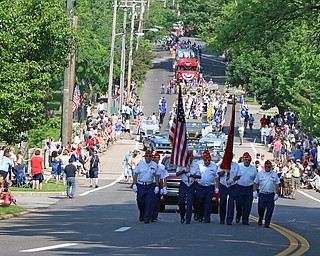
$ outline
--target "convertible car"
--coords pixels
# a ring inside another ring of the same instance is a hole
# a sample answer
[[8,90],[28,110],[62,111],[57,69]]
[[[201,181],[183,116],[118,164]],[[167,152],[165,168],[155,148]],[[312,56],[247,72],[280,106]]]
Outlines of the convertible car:
[[168,151],[172,149],[172,147],[168,139],[168,134],[153,134],[155,135],[150,135],[143,137],[142,142],[143,146],[143,150],[147,150],[148,149],[154,151]]

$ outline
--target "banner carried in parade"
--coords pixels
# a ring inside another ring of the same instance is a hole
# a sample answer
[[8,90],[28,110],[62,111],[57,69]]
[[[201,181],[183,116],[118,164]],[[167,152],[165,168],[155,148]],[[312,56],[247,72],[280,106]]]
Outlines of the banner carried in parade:
[[184,112],[182,95],[181,91],[181,87],[179,86],[178,100],[178,104],[176,114],[174,118],[173,123],[171,129],[169,133],[169,140],[171,143],[172,147],[172,151],[170,159],[170,164],[173,165],[183,167],[187,167],[188,158],[187,160],[188,150],[187,144],[186,127],[185,114]]
[[230,170],[231,168],[231,164],[233,157],[233,151],[234,133],[235,115],[235,100],[233,97],[232,106],[232,113],[228,135],[227,142],[224,155],[223,158],[220,168],[223,170]]

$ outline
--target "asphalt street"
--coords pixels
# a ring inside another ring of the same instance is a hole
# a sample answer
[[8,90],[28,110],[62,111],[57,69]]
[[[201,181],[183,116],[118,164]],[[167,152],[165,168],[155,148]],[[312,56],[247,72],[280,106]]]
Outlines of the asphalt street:
[[[34,200],[46,207],[37,207],[36,203],[32,203],[34,197],[29,196],[29,208],[35,211],[22,216],[1,221],[0,230],[0,249],[2,255],[66,255],[211,255],[215,254],[226,255],[234,254],[247,256],[292,255],[319,255],[318,235],[320,227],[319,220],[320,194],[312,191],[303,191],[297,194],[297,200],[281,199],[277,201],[272,221],[274,225],[268,229],[258,227],[255,218],[257,214],[257,206],[255,200],[252,210],[252,216],[249,227],[234,222],[232,226],[220,225],[218,215],[211,216],[213,221],[209,224],[193,222],[189,225],[180,225],[177,207],[173,206],[160,215],[157,223],[144,224],[138,221],[138,212],[135,196],[128,185],[123,182],[121,176],[122,172],[121,163],[124,155],[130,150],[136,148],[141,149],[141,144],[127,138],[110,147],[101,157],[103,169],[100,177],[98,189],[90,189],[88,181],[84,178],[78,178],[76,195],[75,199],[66,199],[64,195],[54,196],[43,196]],[[161,83],[168,83],[172,76],[172,65],[169,51],[158,50],[154,60],[154,68],[149,71],[141,97],[144,105],[144,110],[147,115],[157,112]],[[253,155],[257,152],[268,154],[265,147],[256,142],[254,137],[248,135],[242,147],[235,138],[235,152],[238,157],[246,150]],[[209,66],[204,69],[215,69],[210,63],[225,65],[216,58],[211,61],[209,53],[205,55]],[[258,119],[261,112],[257,106],[250,106],[250,109]],[[224,76],[224,72],[212,71],[211,75],[217,80]],[[169,106],[171,106],[177,95],[165,95]],[[20,202],[27,203],[26,196],[22,194]],[[218,70],[223,70],[223,66],[219,66]]]

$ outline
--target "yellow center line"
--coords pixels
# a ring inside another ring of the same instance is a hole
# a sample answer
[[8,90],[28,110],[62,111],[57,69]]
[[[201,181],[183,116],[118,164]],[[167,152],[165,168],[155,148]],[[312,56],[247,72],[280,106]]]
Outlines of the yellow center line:
[[[302,255],[307,251],[309,250],[310,246],[307,240],[298,234],[294,232],[276,224],[270,223],[270,227],[281,234],[289,240],[290,244],[288,248],[281,252],[275,255],[278,256],[282,256],[291,255],[298,256]],[[258,221],[258,218],[254,216],[250,215],[250,219],[255,220],[253,221]],[[300,248],[297,251],[292,254],[289,253],[291,253],[297,249],[300,244]]]

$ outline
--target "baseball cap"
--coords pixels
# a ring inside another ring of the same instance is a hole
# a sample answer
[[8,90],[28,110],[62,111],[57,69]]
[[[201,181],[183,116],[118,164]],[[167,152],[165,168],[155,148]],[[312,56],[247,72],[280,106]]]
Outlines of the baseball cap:
[[250,159],[251,160],[252,159],[251,155],[247,152],[244,152],[243,154],[243,158]]

